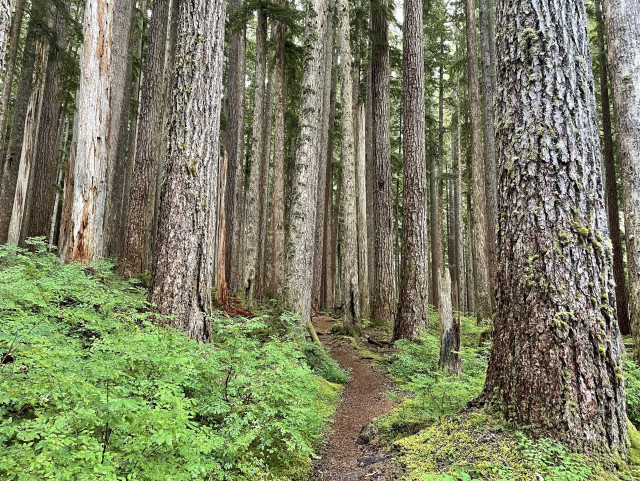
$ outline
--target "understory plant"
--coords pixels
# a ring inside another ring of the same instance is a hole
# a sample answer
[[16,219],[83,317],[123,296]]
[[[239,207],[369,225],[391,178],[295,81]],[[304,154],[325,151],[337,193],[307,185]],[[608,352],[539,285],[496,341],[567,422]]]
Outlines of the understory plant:
[[324,351],[304,338],[295,316],[281,312],[266,312],[253,319],[227,318],[221,313],[211,316],[211,343],[198,344],[177,330],[158,326],[152,319],[144,291],[133,282],[124,281],[114,275],[108,262],[87,267],[74,264],[61,266],[56,255],[48,252],[43,242],[35,240],[30,250],[0,246],[0,479],[7,480],[188,480],[303,480],[310,472],[311,458],[339,398],[339,384],[347,377]]

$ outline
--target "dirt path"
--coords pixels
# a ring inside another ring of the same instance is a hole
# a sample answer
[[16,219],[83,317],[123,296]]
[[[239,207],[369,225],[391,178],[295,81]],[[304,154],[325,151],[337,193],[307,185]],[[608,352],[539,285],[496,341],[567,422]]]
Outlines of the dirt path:
[[363,428],[369,424],[371,420],[390,411],[394,403],[385,395],[392,383],[385,375],[373,369],[369,361],[363,359],[354,347],[331,336],[330,331],[333,320],[328,317],[314,317],[317,332],[323,344],[331,349],[331,355],[343,369],[351,369],[351,378],[342,394],[342,402],[334,416],[333,431],[329,437],[326,451],[311,479],[315,481],[336,481],[359,480],[389,481],[397,479],[397,470],[387,453],[381,451],[375,443],[366,443],[360,435]]

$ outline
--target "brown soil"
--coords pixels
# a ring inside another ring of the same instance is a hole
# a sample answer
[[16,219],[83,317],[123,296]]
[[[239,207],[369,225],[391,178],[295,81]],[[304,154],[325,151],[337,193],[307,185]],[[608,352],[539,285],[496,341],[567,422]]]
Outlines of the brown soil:
[[390,411],[393,407],[393,403],[385,394],[393,383],[383,374],[372,367],[371,363],[360,355],[353,344],[340,337],[331,335],[331,325],[335,322],[330,317],[320,316],[313,319],[317,333],[325,346],[331,349],[330,354],[342,368],[350,369],[350,380],[342,394],[342,402],[334,415],[332,429],[327,441],[326,452],[317,466],[311,480],[316,481],[333,481],[362,480],[389,481],[398,479],[399,470],[393,463],[391,456],[380,447],[375,439],[369,442],[366,436],[360,436],[363,429],[374,419]]

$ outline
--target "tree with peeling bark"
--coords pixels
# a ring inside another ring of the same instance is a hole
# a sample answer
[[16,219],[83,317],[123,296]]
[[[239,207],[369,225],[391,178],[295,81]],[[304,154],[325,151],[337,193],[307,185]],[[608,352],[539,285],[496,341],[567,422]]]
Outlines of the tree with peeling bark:
[[461,373],[461,360],[459,352],[461,348],[461,325],[460,314],[456,317],[453,312],[452,301],[452,287],[449,269],[445,268],[439,275],[439,291],[440,297],[438,306],[440,339],[439,368],[445,371],[450,375],[459,376]]
[[356,182],[356,167],[353,120],[354,116],[353,107],[352,61],[351,57],[349,7],[346,0],[337,0],[338,38],[340,54],[340,76],[342,115],[342,148],[341,152],[342,168],[342,195],[344,226],[343,231],[342,264],[342,290],[343,322],[346,332],[352,335],[359,335],[362,330],[360,307],[360,296],[358,274],[358,256]]
[[603,1],[603,9],[608,51],[608,63],[614,99],[614,117],[618,143],[618,153],[620,162],[622,194],[624,207],[628,268],[629,294],[629,313],[634,339],[636,360],[640,360],[640,47],[640,2],[636,0]]
[[592,453],[626,453],[627,425],[621,358],[623,347],[615,316],[615,297],[601,167],[602,163],[592,69],[588,62],[589,52],[586,6],[581,0],[569,0],[564,2],[527,0],[515,4],[505,1],[498,2],[498,56],[505,60],[500,66],[497,103],[497,151],[499,178],[499,210],[497,291],[493,341],[483,398],[516,425],[525,426],[536,435],[557,439],[571,448]]
[[222,89],[222,67],[226,2],[222,0],[183,0],[180,4],[176,42],[177,48],[167,156],[166,179],[162,192],[156,253],[153,262],[148,298],[158,314],[174,316],[171,321],[172,325],[185,330],[192,339],[205,342],[209,335],[205,313],[210,312],[214,279],[215,239],[217,213],[211,208],[217,200],[219,163],[218,138],[220,123],[220,101]]
[[428,326],[428,239],[427,224],[428,212],[426,203],[427,189],[425,152],[424,71],[424,56],[422,34],[423,21],[422,6],[420,0],[405,0],[404,5],[403,76],[404,120],[403,126],[404,168],[402,250],[402,259],[400,275],[399,312],[394,328],[394,339],[415,339],[421,330]]

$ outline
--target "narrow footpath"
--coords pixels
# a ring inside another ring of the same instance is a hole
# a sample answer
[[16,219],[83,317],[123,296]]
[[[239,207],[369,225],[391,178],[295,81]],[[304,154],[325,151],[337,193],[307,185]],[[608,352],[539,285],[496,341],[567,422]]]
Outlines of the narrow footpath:
[[336,321],[326,316],[318,316],[313,319],[319,337],[332,356],[342,368],[350,370],[350,380],[342,394],[342,401],[335,414],[331,432],[328,438],[326,450],[311,479],[313,481],[347,481],[356,480],[391,481],[397,479],[399,470],[394,466],[390,455],[382,450],[375,441],[371,442],[365,428],[374,419],[389,412],[393,407],[393,403],[385,394],[392,385],[392,381],[382,373],[374,369],[369,360],[363,358],[353,345],[341,340],[339,336],[331,336],[331,326]]

